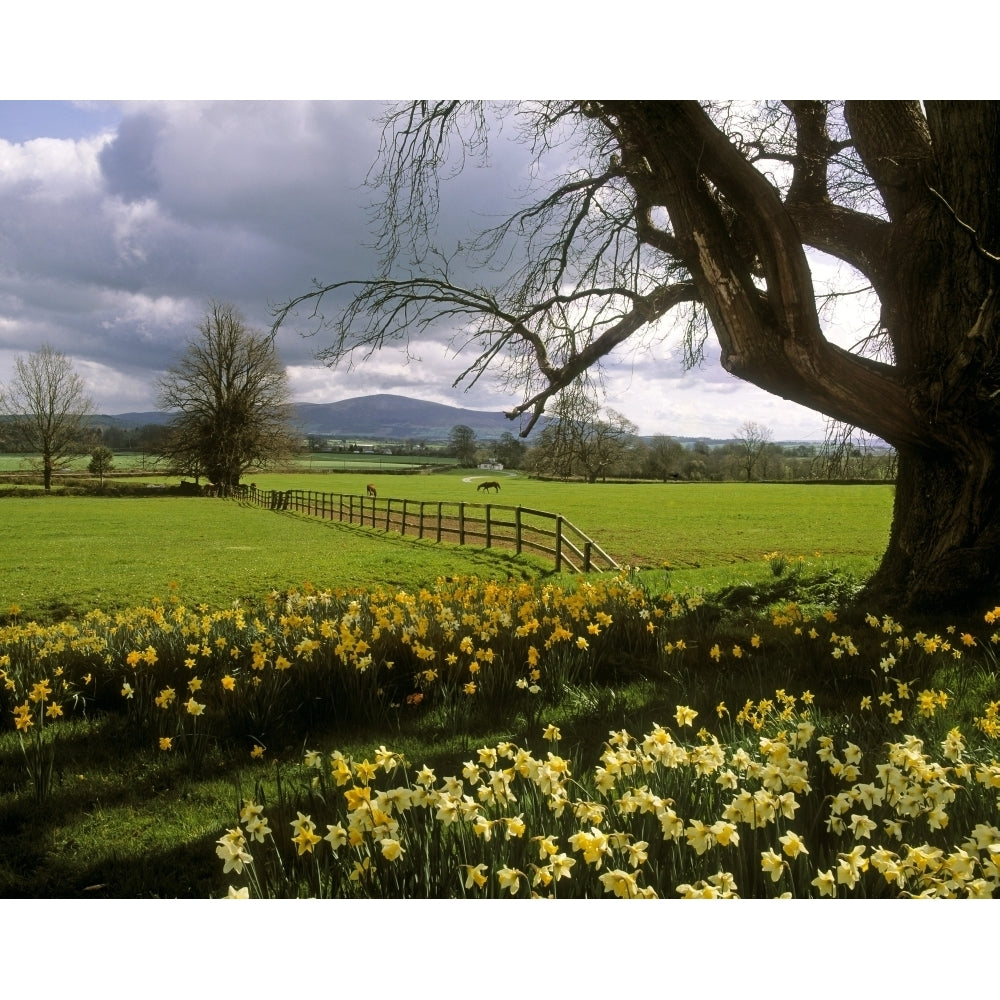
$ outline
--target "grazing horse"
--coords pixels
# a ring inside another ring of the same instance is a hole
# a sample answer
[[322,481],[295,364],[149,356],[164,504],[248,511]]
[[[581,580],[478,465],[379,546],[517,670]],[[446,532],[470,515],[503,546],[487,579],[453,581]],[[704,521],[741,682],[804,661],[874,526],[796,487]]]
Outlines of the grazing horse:
[[477,486],[477,491],[484,491],[489,492],[491,489],[499,493],[501,487],[498,481],[484,481]]
[[376,487],[372,484],[367,484],[366,489],[368,495],[374,498],[377,497],[377,492]]

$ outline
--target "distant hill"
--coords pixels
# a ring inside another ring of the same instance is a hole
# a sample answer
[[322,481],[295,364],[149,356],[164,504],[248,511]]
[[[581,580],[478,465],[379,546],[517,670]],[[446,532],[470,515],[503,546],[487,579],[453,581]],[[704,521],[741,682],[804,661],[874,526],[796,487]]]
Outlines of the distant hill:
[[[452,406],[390,394],[377,394],[321,404],[294,403],[297,428],[302,434],[338,438],[392,439],[437,442],[447,441],[453,427],[460,424],[470,427],[481,440],[499,439],[504,432],[518,434],[518,423],[509,420],[499,411],[483,411]],[[126,428],[166,423],[172,415],[162,411],[149,411],[96,416],[94,423]]]

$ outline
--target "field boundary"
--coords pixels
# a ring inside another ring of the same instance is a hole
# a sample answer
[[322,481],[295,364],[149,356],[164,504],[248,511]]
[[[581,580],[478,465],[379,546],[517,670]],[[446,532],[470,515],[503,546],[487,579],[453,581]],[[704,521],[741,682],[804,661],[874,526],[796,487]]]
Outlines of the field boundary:
[[527,551],[552,559],[556,570],[577,573],[617,571],[621,568],[596,542],[561,515],[526,507],[463,501],[427,501],[302,490],[260,490],[252,484],[240,486],[233,498],[267,509],[290,512],[397,533],[402,536],[456,544],[513,550],[517,555]]

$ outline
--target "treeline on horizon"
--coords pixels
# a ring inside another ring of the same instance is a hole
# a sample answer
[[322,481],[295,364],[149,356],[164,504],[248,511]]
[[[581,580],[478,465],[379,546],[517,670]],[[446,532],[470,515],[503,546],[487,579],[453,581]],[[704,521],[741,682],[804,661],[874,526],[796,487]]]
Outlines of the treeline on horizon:
[[[647,437],[628,435],[623,440],[579,442],[574,448],[557,447],[542,438],[530,445],[508,432],[497,438],[480,438],[467,426],[455,425],[448,441],[331,436],[311,434],[302,436],[301,454],[376,454],[419,457],[440,456],[459,460],[457,465],[470,468],[492,463],[540,477],[595,481],[629,479],[663,481],[765,481],[836,480],[892,482],[897,468],[895,452],[878,440],[842,432],[828,435],[826,441],[783,443],[735,437],[725,442],[712,439],[680,439],[662,435]],[[80,442],[79,453],[83,457],[99,446],[115,452],[159,456],[168,429],[165,424],[149,423],[131,427],[96,423],[92,435]],[[0,420],[0,453],[17,454],[17,443],[6,438]]]

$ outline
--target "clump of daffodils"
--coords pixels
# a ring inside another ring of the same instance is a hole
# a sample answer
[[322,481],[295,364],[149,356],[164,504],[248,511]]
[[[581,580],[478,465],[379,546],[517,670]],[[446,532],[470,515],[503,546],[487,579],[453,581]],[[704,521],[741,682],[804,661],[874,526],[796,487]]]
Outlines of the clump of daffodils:
[[454,774],[440,777],[427,766],[408,772],[404,758],[381,745],[371,759],[356,761],[340,752],[308,751],[305,762],[312,812],[297,811],[286,839],[252,857],[248,847],[267,823],[258,805],[246,803],[238,826],[217,841],[226,874],[251,865],[268,866],[276,893],[346,896],[465,896],[734,898],[738,896],[895,896],[990,897],[1000,886],[1000,829],[981,818],[996,810],[1000,765],[994,759],[973,760],[963,735],[954,728],[936,748],[911,735],[889,743],[877,758],[840,735],[821,732],[816,721],[804,717],[728,747],[704,729],[694,740],[679,736],[691,719],[687,706],[677,706],[677,731],[658,725],[639,738],[623,730],[610,732],[598,762],[589,773],[574,774],[569,761],[555,752],[562,732],[550,723],[540,735],[551,748],[534,752],[508,741],[483,747]]

